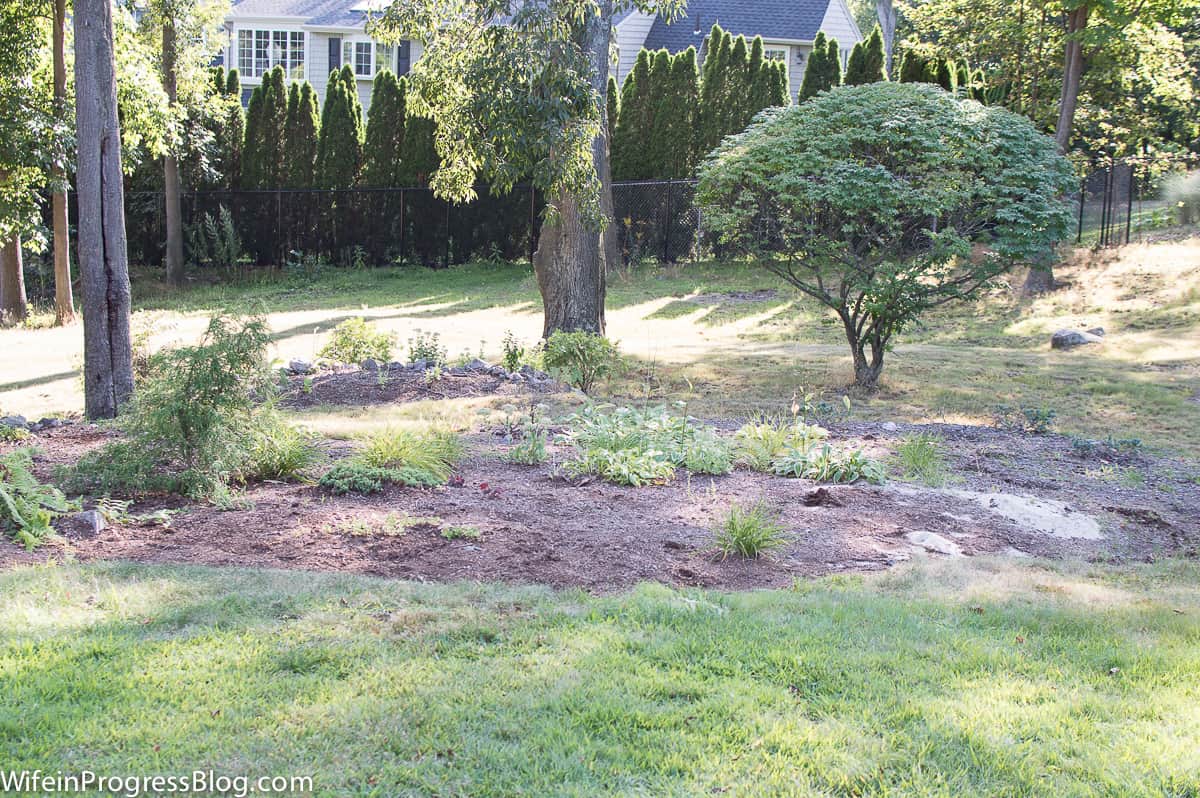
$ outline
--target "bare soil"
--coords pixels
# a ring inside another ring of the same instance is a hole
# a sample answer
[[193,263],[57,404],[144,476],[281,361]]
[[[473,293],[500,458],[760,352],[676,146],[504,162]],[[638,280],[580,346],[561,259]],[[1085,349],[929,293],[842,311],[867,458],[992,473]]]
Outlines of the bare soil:
[[[155,523],[115,523],[91,537],[68,518],[59,523],[63,538],[31,554],[0,540],[0,567],[62,557],[350,572],[420,580],[477,580],[538,583],[606,592],[646,580],[729,589],[784,586],[801,576],[883,569],[914,556],[945,556],[913,542],[935,535],[966,556],[993,554],[1116,561],[1200,555],[1200,471],[1194,463],[1142,453],[1115,460],[1080,456],[1065,437],[1016,434],[982,427],[847,424],[832,426],[835,440],[886,458],[902,437],[917,430],[940,435],[952,481],[944,491],[911,484],[828,486],[743,471],[720,477],[680,475],[671,485],[630,489],[594,481],[568,481],[556,475],[554,460],[563,461],[569,453],[552,450],[552,462],[541,466],[513,465],[500,459],[505,445],[486,429],[468,437],[469,454],[459,467],[460,485],[429,490],[394,487],[378,495],[334,497],[310,485],[266,483],[248,486],[238,509],[226,510],[169,497],[142,500],[130,509],[135,515],[169,507],[178,511],[167,528]],[[763,500],[775,508],[796,542],[760,560],[722,559],[713,548],[711,528],[732,503]],[[1101,539],[1055,536],[1051,527],[1036,528],[1010,520],[987,502],[964,497],[968,491],[1062,502],[1062,514],[1085,513],[1099,524]],[[49,479],[55,464],[69,463],[110,436],[90,425],[75,424],[36,435],[39,475]],[[480,538],[443,536],[452,527],[478,530]]]
[[569,389],[561,383],[548,379],[543,380],[521,379],[516,381],[480,370],[444,369],[438,379],[427,378],[426,372],[395,364],[385,364],[377,371],[369,371],[353,366],[319,372],[308,377],[292,376],[282,403],[286,406],[297,407],[361,405],[488,396],[514,396],[557,393]]

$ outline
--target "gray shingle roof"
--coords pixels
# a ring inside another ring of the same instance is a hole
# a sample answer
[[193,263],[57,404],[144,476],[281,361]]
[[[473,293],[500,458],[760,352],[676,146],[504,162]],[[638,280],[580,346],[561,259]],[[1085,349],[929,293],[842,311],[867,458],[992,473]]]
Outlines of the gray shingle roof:
[[321,26],[344,27],[355,27],[364,25],[366,17],[365,12],[350,10],[355,6],[360,4],[363,0],[241,0],[233,5],[230,16],[234,18],[243,17],[296,17],[303,18],[306,24]]
[[768,39],[809,41],[815,38],[824,19],[830,0],[688,0],[685,16],[667,24],[661,17],[656,19],[645,41],[645,47],[652,50],[664,48],[672,52],[682,51],[693,44],[698,50],[714,23],[734,35],[761,36]]

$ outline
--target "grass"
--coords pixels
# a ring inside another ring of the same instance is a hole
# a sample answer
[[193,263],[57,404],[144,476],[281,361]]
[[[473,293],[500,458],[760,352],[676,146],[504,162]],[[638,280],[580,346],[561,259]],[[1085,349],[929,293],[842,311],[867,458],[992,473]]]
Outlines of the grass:
[[778,521],[775,513],[766,503],[760,502],[749,505],[733,505],[715,527],[714,536],[717,549],[726,557],[734,555],[744,558],[757,558],[783,547],[790,541],[785,531]]
[[904,480],[917,481],[931,487],[943,487],[948,479],[947,468],[944,456],[941,450],[941,440],[938,436],[925,433],[907,435],[896,447],[894,462]]
[[317,795],[994,796],[1195,795],[1200,784],[1200,566],[1179,561],[1123,568],[974,561],[902,568],[882,577],[830,577],[791,590],[728,595],[647,585],[620,596],[594,597],[527,586],[427,585],[345,576],[100,564],[28,568],[0,575],[0,759],[8,769],[79,770],[113,774],[189,773],[200,767],[227,774],[311,774]]

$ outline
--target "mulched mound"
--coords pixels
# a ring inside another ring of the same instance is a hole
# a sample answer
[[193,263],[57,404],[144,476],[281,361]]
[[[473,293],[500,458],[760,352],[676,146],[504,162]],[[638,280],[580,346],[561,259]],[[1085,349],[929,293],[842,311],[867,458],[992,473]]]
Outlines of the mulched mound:
[[453,368],[444,370],[438,379],[432,381],[423,370],[396,363],[382,366],[375,371],[346,367],[318,372],[308,376],[289,376],[289,387],[282,400],[284,406],[300,408],[327,405],[365,405],[488,396],[526,396],[532,394],[551,394],[572,391],[570,387],[542,375],[517,374],[517,379],[495,366],[492,370]]
[[[1020,552],[1034,556],[1100,559],[1142,559],[1166,553],[1195,554],[1200,537],[1200,492],[1185,462],[1139,456],[1144,486],[1119,486],[1095,477],[1096,463],[1078,458],[1065,438],[1022,436],[981,428],[921,427],[941,434],[958,488],[995,489],[1069,500],[1077,510],[1094,514],[1104,523],[1104,540],[1062,539],[1027,529],[950,494],[895,485],[818,486],[811,482],[740,471],[723,477],[680,476],[673,484],[629,489],[589,480],[568,481],[556,475],[554,465],[520,466],[499,460],[495,435],[480,433],[469,438],[470,455],[459,465],[460,485],[429,490],[395,487],[374,496],[331,496],[312,486],[266,483],[248,488],[245,509],[226,510],[162,499],[140,502],[131,511],[143,514],[165,507],[180,510],[168,529],[153,523],[114,524],[91,538],[64,521],[66,540],[25,557],[6,544],[0,548],[0,563],[43,561],[49,556],[349,572],[419,580],[480,580],[582,587],[595,592],[618,590],[643,581],[732,589],[786,586],[798,577],[849,571],[880,570],[914,555],[907,536],[919,531],[949,539],[966,555]],[[722,559],[713,549],[711,530],[732,503],[768,502],[795,540],[788,548],[760,560]],[[48,475],[56,462],[70,462],[106,437],[86,425],[74,425],[37,435],[39,474]],[[835,428],[836,437],[883,453],[913,428],[857,424]],[[478,529],[480,539],[443,537],[453,527]],[[560,461],[567,453],[551,450]]]

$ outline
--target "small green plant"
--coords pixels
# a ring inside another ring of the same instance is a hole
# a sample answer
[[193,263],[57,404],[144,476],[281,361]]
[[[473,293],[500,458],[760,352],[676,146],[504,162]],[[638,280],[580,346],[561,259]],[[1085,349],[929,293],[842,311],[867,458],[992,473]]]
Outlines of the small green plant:
[[407,341],[409,362],[424,361],[427,367],[432,366],[436,367],[445,366],[447,362],[447,349],[442,345],[439,333],[426,333],[420,330],[416,330],[414,336]]
[[675,466],[665,458],[662,452],[629,448],[614,450],[596,448],[588,450],[580,457],[566,463],[564,467],[568,476],[575,477],[585,474],[594,474],[614,484],[638,487],[654,484],[664,484],[674,478]]
[[445,540],[455,540],[460,539],[479,540],[482,538],[482,534],[478,528],[470,525],[457,525],[445,527],[440,534]]
[[999,405],[994,412],[995,426],[1006,431],[1038,435],[1044,435],[1053,431],[1055,426],[1057,414],[1054,409],[1043,407],[1030,407],[1024,406],[1017,408],[1005,405]]
[[886,472],[882,464],[869,458],[859,450],[840,452],[828,444],[803,447],[790,446],[774,461],[773,472],[780,476],[804,478],[820,482],[841,483],[850,484],[861,479],[877,485],[885,481]]
[[32,449],[21,448],[0,455],[0,529],[18,543],[30,550],[54,536],[52,522],[59,516],[75,507],[55,486],[42,484],[33,473]]
[[310,376],[304,376],[302,383],[302,393],[306,395],[312,394],[314,387],[314,379]]
[[573,332],[557,331],[544,343],[543,360],[545,367],[560,378],[587,394],[591,393],[598,381],[615,373],[622,362],[617,346],[606,337],[583,331]]
[[454,433],[439,431],[420,434],[405,430],[384,430],[368,436],[359,457],[362,462],[371,467],[399,469],[422,472],[435,484],[444,484],[452,474],[454,466],[464,453],[464,447],[459,437]]
[[369,465],[356,458],[350,458],[336,463],[322,475],[318,482],[320,487],[336,495],[351,494],[367,494],[381,492],[385,486],[391,484],[415,487],[432,487],[442,483],[436,480],[429,473],[419,469],[378,467]]
[[941,449],[942,441],[938,436],[926,433],[920,433],[907,436],[897,446],[894,460],[903,478],[910,481],[917,481],[932,487],[942,487],[947,482],[946,463]]
[[733,471],[734,459],[732,446],[708,428],[696,431],[685,450],[682,463],[683,467],[694,473],[712,475],[724,475]]
[[375,329],[374,325],[360,316],[342,322],[333,329],[330,339],[320,351],[318,356],[334,362],[356,364],[371,358],[384,365],[390,358],[396,340],[393,334]]
[[1082,458],[1099,458],[1116,460],[1134,458],[1142,451],[1142,440],[1134,438],[1117,439],[1110,435],[1106,440],[1097,441],[1075,438],[1071,441],[1072,449],[1075,455]]
[[504,367],[510,372],[514,372],[520,369],[525,353],[525,349],[523,345],[511,331],[505,331],[502,341]]
[[28,430],[21,427],[9,426],[0,424],[0,442],[21,442],[29,439],[31,435]]
[[274,409],[266,409],[257,413],[249,435],[249,443],[246,462],[242,469],[242,480],[285,480],[304,479],[306,472],[322,460],[322,453],[312,435],[290,423]]
[[545,425],[545,417],[546,405],[531,404],[528,415],[523,422],[519,423],[509,413],[516,410],[510,405],[505,406],[506,415],[504,422],[508,436],[521,439],[505,456],[506,460],[513,463],[528,465],[536,465],[545,462],[548,457],[546,446],[548,437],[548,431]]
[[787,422],[765,419],[757,423],[746,424],[735,434],[737,462],[755,471],[766,472],[775,471],[778,460],[791,450],[805,454],[815,445],[827,439],[829,432],[820,426],[807,424],[802,421]]
[[789,539],[770,507],[764,501],[749,505],[733,505],[715,527],[714,532],[716,546],[725,558],[734,555],[749,559],[756,558],[787,545]]
[[435,365],[425,369],[423,373],[423,379],[426,386],[431,386],[439,382],[444,377],[444,368],[440,365]]

